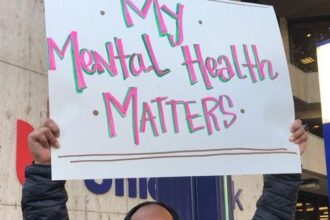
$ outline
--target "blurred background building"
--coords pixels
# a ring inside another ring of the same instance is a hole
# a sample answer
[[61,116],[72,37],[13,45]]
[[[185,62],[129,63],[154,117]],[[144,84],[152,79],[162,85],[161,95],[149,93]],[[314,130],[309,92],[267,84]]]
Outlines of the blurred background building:
[[[292,88],[294,97],[296,118],[300,118],[307,127],[310,134],[309,135],[308,149],[302,158],[303,177],[304,181],[301,187],[298,200],[295,220],[324,220],[329,219],[328,206],[328,195],[326,169],[322,126],[321,109],[319,87],[317,63],[316,48],[317,43],[325,40],[330,39],[330,0],[288,0],[284,1],[272,0],[257,0],[255,1],[244,1],[260,4],[274,5],[281,31],[291,77]],[[236,211],[237,219],[251,219],[248,217],[237,217],[243,214]]]

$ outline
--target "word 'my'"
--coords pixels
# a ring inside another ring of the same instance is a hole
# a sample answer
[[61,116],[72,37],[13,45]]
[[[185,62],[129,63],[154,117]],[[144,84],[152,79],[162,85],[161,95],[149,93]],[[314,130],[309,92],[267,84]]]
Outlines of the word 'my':
[[[167,36],[172,47],[177,46],[182,44],[184,39],[183,32],[183,12],[184,6],[181,4],[177,4],[176,11],[172,11],[168,6],[164,5],[160,6],[159,1],[157,0],[146,0],[141,10],[130,0],[121,0],[122,9],[124,17],[125,22],[128,27],[134,26],[134,23],[128,8],[129,7],[142,18],[146,18],[148,14],[150,7],[153,2],[154,14],[156,19],[156,23],[159,29],[160,36]],[[169,33],[166,23],[165,24],[164,14],[175,20],[176,24],[176,28],[177,28],[175,36]]]

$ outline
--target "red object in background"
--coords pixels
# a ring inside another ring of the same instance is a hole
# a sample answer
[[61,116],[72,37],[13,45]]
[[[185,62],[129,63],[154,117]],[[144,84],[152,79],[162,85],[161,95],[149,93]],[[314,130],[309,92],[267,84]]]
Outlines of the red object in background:
[[16,152],[16,171],[19,182],[23,185],[25,181],[25,167],[31,164],[33,160],[32,154],[30,153],[28,143],[28,136],[34,129],[29,123],[22,120],[17,120],[17,131]]

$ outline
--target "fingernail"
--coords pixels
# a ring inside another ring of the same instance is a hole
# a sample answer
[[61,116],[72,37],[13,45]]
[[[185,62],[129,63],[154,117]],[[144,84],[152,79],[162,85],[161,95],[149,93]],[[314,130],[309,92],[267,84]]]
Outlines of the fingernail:
[[57,140],[54,145],[57,149],[58,148],[60,147],[60,144]]
[[292,135],[289,139],[290,142],[291,140],[291,143],[294,139],[294,137]]

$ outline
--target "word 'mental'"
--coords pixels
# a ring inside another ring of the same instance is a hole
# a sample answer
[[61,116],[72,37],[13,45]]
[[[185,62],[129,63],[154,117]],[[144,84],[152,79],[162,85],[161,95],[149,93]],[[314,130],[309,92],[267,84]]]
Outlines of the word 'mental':
[[[123,74],[123,78],[124,80],[130,77],[130,75],[135,76],[139,76],[142,72],[147,73],[153,70],[158,76],[162,76],[170,72],[170,69],[161,69],[156,55],[153,49],[149,35],[147,34],[142,35],[142,39],[145,46],[145,49],[148,56],[143,56],[143,52],[138,52],[130,54],[126,54],[122,40],[119,38],[114,38],[114,46],[112,42],[108,42],[104,45],[107,52],[107,58],[104,58],[98,51],[85,49],[80,49],[79,44],[78,33],[74,31],[69,34],[69,35],[61,50],[52,38],[48,38],[49,68],[51,70],[56,70],[55,52],[62,60],[65,57],[67,50],[70,50],[72,58],[72,64],[76,90],[81,93],[87,86],[84,73],[91,75],[97,72],[100,74],[106,71],[113,77],[117,76],[119,72]],[[121,71],[119,71],[115,60],[119,60]],[[152,64],[148,66],[147,61]]]
[[[133,112],[131,120],[133,130],[134,142],[137,146],[140,142],[140,133],[145,133],[147,124],[149,124],[155,137],[159,136],[160,132],[167,133],[169,124],[173,127],[174,133],[180,133],[181,129],[179,122],[182,118],[178,118],[181,116],[186,122],[187,128],[191,133],[206,129],[209,136],[214,133],[214,129],[219,132],[222,127],[228,129],[235,123],[237,116],[233,111],[234,104],[231,98],[227,95],[221,95],[218,97],[205,97],[198,101],[192,100],[182,100],[170,99],[167,97],[156,97],[148,102],[138,103],[138,89],[132,86],[128,91],[126,96],[123,101],[123,104],[109,92],[104,92],[103,97],[105,105],[110,138],[117,136],[114,112],[118,112],[121,117],[125,118],[129,110]],[[192,112],[192,105],[200,105],[202,110],[202,114],[196,112]],[[204,123],[196,124],[195,119],[200,117],[204,117]],[[183,116],[178,113],[178,108],[183,108],[185,113]],[[165,118],[165,112],[170,112],[171,118]],[[152,105],[156,106],[156,111],[152,110]]]

